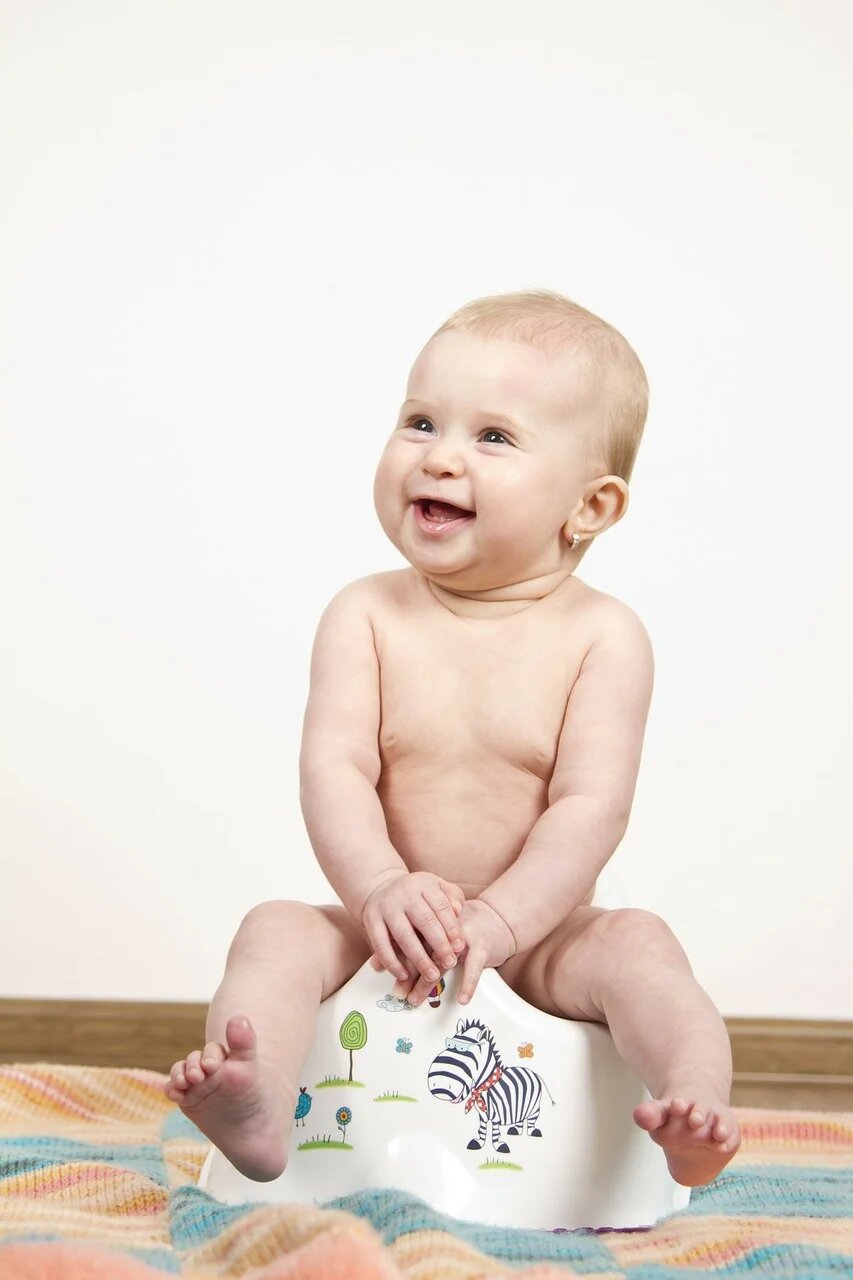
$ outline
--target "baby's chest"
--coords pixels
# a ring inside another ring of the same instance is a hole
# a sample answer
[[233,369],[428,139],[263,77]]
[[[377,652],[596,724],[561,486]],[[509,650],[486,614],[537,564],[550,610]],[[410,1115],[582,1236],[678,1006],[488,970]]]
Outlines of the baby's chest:
[[404,632],[382,645],[380,657],[381,709],[379,747],[384,770],[399,766],[423,769],[457,767],[461,773],[480,772],[492,765],[508,765],[525,770],[546,781],[551,779],[572,676],[570,656],[540,637],[536,646],[509,645],[484,637],[455,639],[451,652],[442,647],[439,637]]

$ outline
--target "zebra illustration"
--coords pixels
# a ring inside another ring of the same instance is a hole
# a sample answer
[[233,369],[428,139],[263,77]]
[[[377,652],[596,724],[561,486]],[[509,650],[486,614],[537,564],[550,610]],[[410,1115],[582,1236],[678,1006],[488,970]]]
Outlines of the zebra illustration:
[[491,1146],[500,1153],[509,1153],[510,1147],[501,1138],[500,1129],[507,1125],[507,1135],[517,1135],[525,1124],[528,1136],[541,1137],[541,1130],[536,1125],[539,1118],[543,1081],[537,1073],[526,1067],[505,1067],[489,1028],[477,1019],[459,1018],[455,1034],[445,1040],[445,1047],[433,1060],[428,1069],[427,1079],[429,1091],[436,1099],[458,1104],[464,1101],[466,1113],[476,1106],[478,1113],[478,1137],[468,1142],[468,1149],[482,1150],[487,1137],[487,1121],[491,1120]]

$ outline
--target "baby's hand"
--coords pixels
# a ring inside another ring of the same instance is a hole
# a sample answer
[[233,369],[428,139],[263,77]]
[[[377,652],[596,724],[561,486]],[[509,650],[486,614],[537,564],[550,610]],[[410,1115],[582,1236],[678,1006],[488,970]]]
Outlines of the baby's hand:
[[465,901],[459,917],[459,924],[467,947],[457,1001],[461,1004],[469,1003],[479,979],[485,967],[498,967],[517,952],[515,939],[509,927],[495,909],[482,900],[476,898]]
[[[368,897],[362,910],[362,923],[375,954],[370,961],[377,970],[386,969],[405,982],[418,975],[428,991],[440,977],[438,963],[446,969],[455,965],[456,953],[465,948],[456,921],[465,899],[460,887],[429,872],[399,872],[379,885]],[[423,941],[432,949],[431,957],[424,948]],[[398,956],[395,944],[402,954]]]

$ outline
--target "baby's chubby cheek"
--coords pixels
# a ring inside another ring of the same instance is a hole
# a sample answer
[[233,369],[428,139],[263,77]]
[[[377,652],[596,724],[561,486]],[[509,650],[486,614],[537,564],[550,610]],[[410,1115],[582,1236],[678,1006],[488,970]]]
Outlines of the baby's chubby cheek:
[[399,550],[399,530],[404,520],[408,518],[408,504],[405,498],[405,488],[398,481],[397,486],[398,492],[396,498],[392,497],[390,485],[383,477],[380,469],[376,475],[373,492],[374,506],[380,525],[388,538]]

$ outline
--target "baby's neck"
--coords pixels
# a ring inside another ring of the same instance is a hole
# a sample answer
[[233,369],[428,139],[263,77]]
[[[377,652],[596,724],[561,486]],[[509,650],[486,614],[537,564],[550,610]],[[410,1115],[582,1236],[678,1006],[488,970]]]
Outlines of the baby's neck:
[[555,593],[566,585],[565,589],[572,589],[572,570],[564,569],[519,582],[502,585],[483,591],[468,591],[458,588],[450,589],[442,586],[424,575],[420,575],[426,588],[441,606],[460,617],[494,619],[523,612]]

